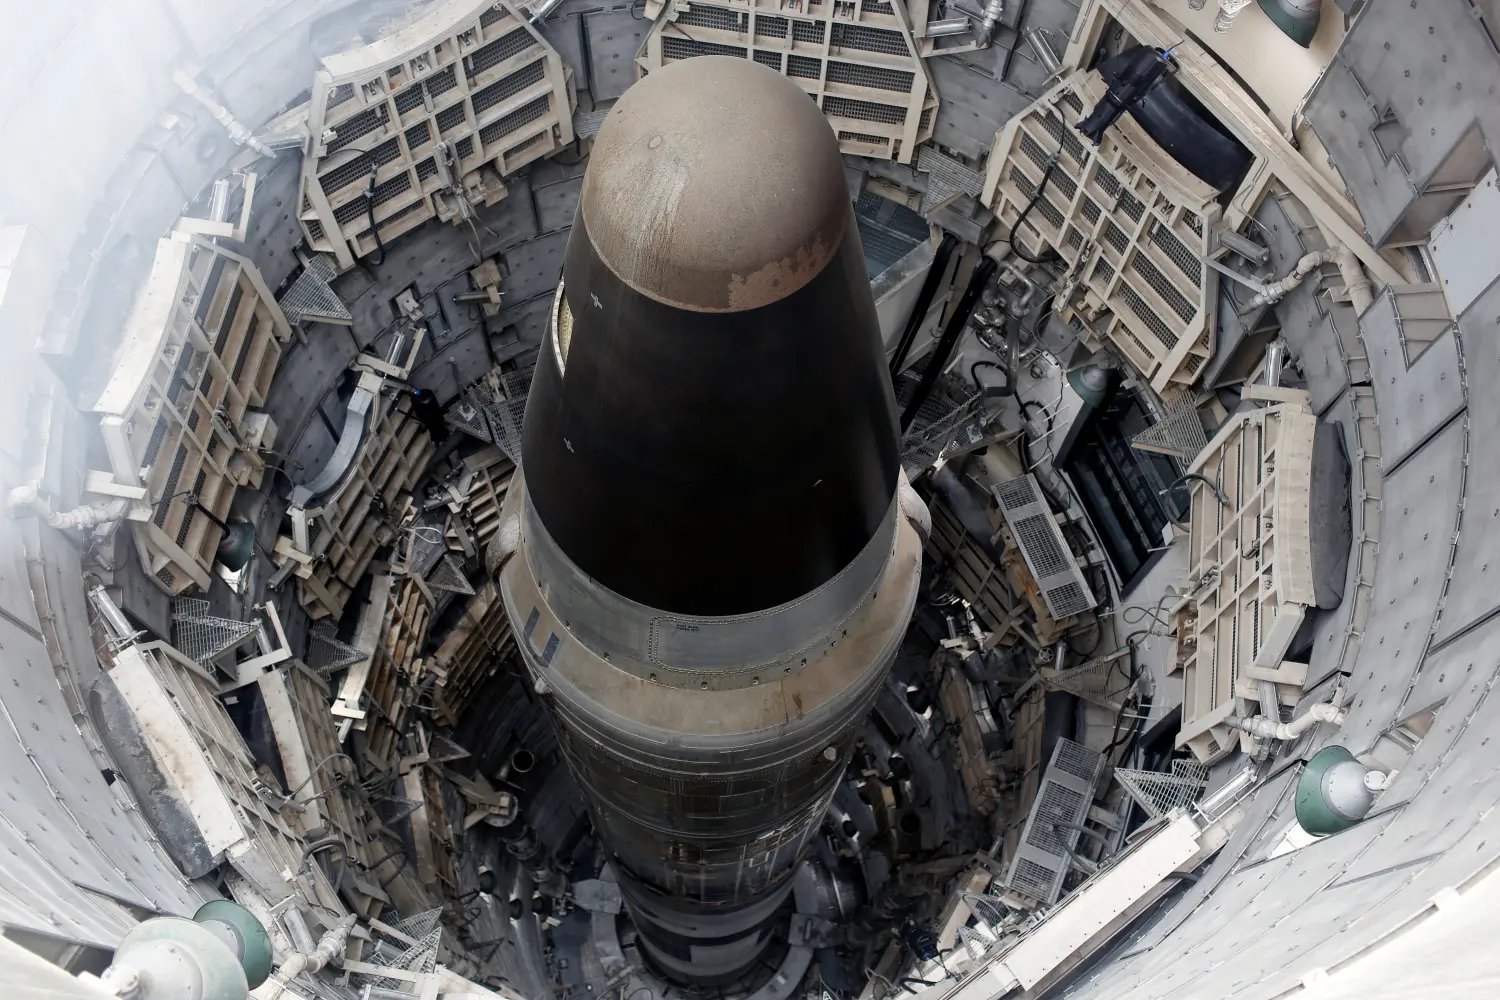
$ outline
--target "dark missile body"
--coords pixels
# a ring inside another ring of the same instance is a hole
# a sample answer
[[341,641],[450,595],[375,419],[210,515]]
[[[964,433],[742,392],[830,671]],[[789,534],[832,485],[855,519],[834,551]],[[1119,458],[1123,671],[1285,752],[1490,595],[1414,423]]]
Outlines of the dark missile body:
[[[726,983],[755,966],[782,918],[794,875],[854,748],[855,736],[887,670],[915,592],[921,547],[909,541],[897,574],[899,453],[896,409],[842,162],[827,120],[796,83],[748,60],[703,56],[671,65],[638,82],[616,104],[595,141],[564,263],[563,283],[530,390],[523,441],[528,557],[509,567],[502,589],[529,667],[549,699],[563,754],[584,793],[644,946],[658,971],[681,982]],[[698,629],[746,637],[746,659],[691,645]],[[777,647],[779,630],[800,608],[818,608],[815,625],[786,626],[817,648]],[[538,633],[536,601],[544,602],[574,641]],[[674,628],[678,663],[638,636]],[[758,657],[778,663],[765,681],[735,672]],[[866,613],[890,577],[890,611]]]

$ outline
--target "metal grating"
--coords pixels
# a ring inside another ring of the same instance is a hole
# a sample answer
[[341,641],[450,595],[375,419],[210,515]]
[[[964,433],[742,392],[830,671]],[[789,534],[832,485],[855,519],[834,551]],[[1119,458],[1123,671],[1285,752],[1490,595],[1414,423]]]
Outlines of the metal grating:
[[1173,759],[1171,773],[1132,769],[1115,769],[1114,776],[1135,802],[1153,819],[1165,817],[1175,810],[1187,807],[1196,801],[1207,786],[1208,768],[1204,764],[1184,759]]
[[1070,558],[1058,544],[1057,540],[1047,526],[1052,519],[1050,515],[1043,513],[1017,519],[1012,526],[1023,549],[1028,549],[1036,566],[1038,575],[1050,576],[1065,571]]
[[436,565],[426,581],[431,588],[473,597],[475,591],[463,572],[461,564],[452,553],[445,553]]
[[[830,119],[844,153],[861,156],[888,156],[908,165],[932,133],[938,97],[914,43],[901,31],[883,26],[904,15],[894,0],[876,0],[859,11],[853,4],[812,3],[781,6],[776,13],[726,0],[668,0],[640,50],[638,61],[642,74],[671,62],[708,54],[750,59],[797,80]],[[889,95],[888,100],[861,100],[854,95]],[[841,118],[868,124],[849,129]]]
[[486,414],[494,443],[500,447],[513,462],[520,464],[521,448],[521,435],[526,405],[526,397],[515,399],[498,400],[486,407]]
[[[434,33],[424,38],[398,33],[405,50],[368,46],[342,54],[340,77],[320,72],[314,84],[314,102],[332,90],[351,87],[352,97],[320,123],[336,137],[304,165],[300,218],[311,249],[335,253],[340,271],[377,247],[362,200],[372,158],[380,165],[375,203],[400,195],[408,199],[378,222],[382,238],[388,241],[435,217],[458,225],[475,210],[505,197],[509,189],[498,183],[526,160],[554,153],[573,141],[572,99],[559,55],[530,28],[515,4],[504,1],[483,9],[444,5],[443,16],[424,19]],[[533,88],[548,90],[538,117],[554,128],[532,130],[543,137],[512,163],[506,163],[501,152],[526,136],[506,141],[506,133],[537,118],[505,119],[506,125],[485,122],[482,116],[504,113],[506,101]],[[435,180],[444,173],[428,147],[440,136],[450,143],[457,163],[446,188]],[[363,136],[356,146],[377,144],[374,154],[349,159],[353,147],[332,162],[329,155]],[[306,187],[319,182],[329,197],[313,206]],[[485,130],[478,146],[473,139],[480,128]]]
[[1166,405],[1166,413],[1163,418],[1137,434],[1131,440],[1132,447],[1139,450],[1172,455],[1185,462],[1193,460],[1207,445],[1208,440],[1191,393],[1180,393]]
[[[416,938],[416,942],[394,956],[389,956],[381,949],[370,956],[369,964],[402,971],[421,974],[434,972],[441,942],[442,929],[439,925],[422,935],[407,935]],[[404,992],[411,983],[406,980],[376,976],[370,973],[355,973],[371,979],[369,984],[372,989]]]
[[394,926],[406,936],[414,938],[423,938],[438,928],[444,908],[438,907],[414,915],[396,922]]
[[841,84],[906,93],[912,89],[915,77],[913,72],[829,60],[826,79],[828,83]]
[[1158,268],[1138,252],[1132,260],[1132,267],[1178,316],[1181,320],[1188,321],[1192,319],[1195,312],[1195,306],[1171,283],[1167,279]]
[[798,20],[792,20],[792,27],[793,41],[821,44],[825,36],[825,22],[810,22]]
[[471,99],[474,111],[477,115],[530,87],[542,82],[545,78],[545,63],[540,59],[531,63],[474,94]]
[[597,134],[608,114],[610,109],[603,109],[576,115],[574,121],[574,130],[576,135],[585,138],[591,137]]
[[429,77],[425,83],[429,98],[436,98],[457,86],[456,67],[451,66]]
[[408,148],[413,151],[429,142],[432,136],[432,130],[431,125],[428,121],[424,120],[408,128],[405,133]]
[[[1278,671],[1286,669],[1283,658],[1315,597],[1311,558],[1310,500],[1313,440],[1318,421],[1304,399],[1295,402],[1279,403],[1235,414],[1185,470],[1215,480],[1228,503],[1221,503],[1203,482],[1189,481],[1188,566],[1204,583],[1192,593],[1191,602],[1179,615],[1179,637],[1190,631],[1191,642],[1181,644],[1183,680],[1182,726],[1176,745],[1189,748],[1200,762],[1211,763],[1238,742],[1239,735],[1224,722],[1245,695],[1236,691],[1247,670]],[[1283,682],[1300,694],[1302,684],[1290,677]]]
[[471,390],[450,405],[445,414],[445,420],[448,425],[486,442],[492,441],[488,423],[482,405],[473,398],[475,390]]
[[466,124],[467,120],[466,109],[463,103],[459,103],[443,110],[436,115],[435,123],[439,135],[443,134]]
[[422,88],[419,84],[409,87],[396,95],[395,102],[398,113],[403,115],[423,105],[424,101]]
[[896,106],[844,98],[825,97],[823,103],[823,111],[830,116],[893,124],[899,124],[905,121],[905,110]]
[[523,27],[518,27],[500,38],[484,46],[473,54],[469,61],[470,76],[477,76],[496,65],[523,52],[537,44],[533,36]]
[[209,614],[209,601],[191,598],[178,598],[173,601],[172,618],[173,645],[185,655],[206,668],[211,668],[212,662],[219,656],[243,643],[257,632],[259,624],[217,617]]
[[924,194],[921,209],[924,215],[962,195],[978,196],[982,190],[983,178],[979,172],[929,146],[923,146],[918,153],[918,170],[928,175],[927,190]]
[[1174,332],[1150,305],[1130,285],[1121,284],[1118,289],[1122,299],[1137,319],[1141,321],[1160,342],[1168,348],[1175,347],[1179,340]]
[[550,109],[551,94],[545,94],[517,110],[499,119],[482,129],[479,134],[480,142],[487,147],[519,129],[525,125],[543,118]]
[[[960,439],[964,428],[972,424],[977,424],[982,415],[982,396],[965,383],[943,387],[947,391],[934,391],[920,408],[915,420],[902,441],[902,463],[911,478],[933,463],[951,444]],[[903,378],[901,388],[906,388],[907,380]]]
[[791,77],[811,79],[819,79],[821,75],[822,63],[817,59],[795,55],[789,55],[787,65],[787,75]]
[[309,635],[308,665],[325,678],[336,671],[368,658],[368,654],[336,638],[337,625],[330,620],[325,619],[314,624]]
[[352,99],[354,95],[354,87],[349,84],[343,84],[331,90],[327,97],[325,106],[326,110],[331,110]]
[[745,58],[748,51],[743,47],[733,46],[687,38],[672,36],[664,36],[662,40],[662,54],[664,60],[677,60],[710,55],[718,55]]
[[1151,241],[1163,251],[1176,267],[1197,287],[1201,286],[1203,265],[1187,246],[1165,224],[1157,223],[1151,227]]
[[1092,802],[1098,774],[1104,762],[1103,756],[1068,739],[1059,739],[1056,745],[1024,827],[1006,879],[1006,887],[1045,904],[1051,904],[1058,898],[1080,835],[1079,829]]
[[840,24],[834,23],[830,43],[833,48],[847,48],[893,55],[907,55],[910,51],[901,32],[861,25]]
[[994,486],[993,492],[1002,514],[1053,618],[1059,621],[1093,608],[1096,602],[1034,477],[1030,474]]
[[678,7],[676,22],[682,25],[702,27],[742,34],[748,30],[748,13],[702,4],[694,3],[691,7]]
[[[1098,700],[1106,700],[1111,693],[1110,680],[1119,658],[1115,656],[1103,656],[1073,668],[1056,672],[1045,678],[1046,688],[1066,691]],[[1114,693],[1120,693],[1118,689]]]
[[335,137],[328,145],[328,153],[336,152],[363,136],[379,128],[389,120],[389,113],[383,105],[360,113],[341,123],[335,130]]
[[756,38],[764,37],[775,38],[786,38],[789,30],[789,22],[787,18],[777,16],[761,14],[756,19]]

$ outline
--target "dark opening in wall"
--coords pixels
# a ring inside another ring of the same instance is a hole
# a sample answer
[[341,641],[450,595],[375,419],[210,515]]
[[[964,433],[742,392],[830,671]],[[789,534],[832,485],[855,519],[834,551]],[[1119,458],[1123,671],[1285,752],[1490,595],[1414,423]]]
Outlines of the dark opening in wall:
[[1164,531],[1171,519],[1187,517],[1187,491],[1178,489],[1170,498],[1160,495],[1183,472],[1176,458],[1131,447],[1131,440],[1155,422],[1144,402],[1115,375],[1100,406],[1085,408],[1059,454],[1056,467],[1070,477],[1126,594],[1148,568],[1156,551],[1163,547]]

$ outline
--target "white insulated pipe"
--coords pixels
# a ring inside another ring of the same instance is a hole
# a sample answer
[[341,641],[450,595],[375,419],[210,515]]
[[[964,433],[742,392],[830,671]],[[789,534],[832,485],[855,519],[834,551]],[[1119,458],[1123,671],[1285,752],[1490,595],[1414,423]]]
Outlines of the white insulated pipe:
[[1283,723],[1264,716],[1258,716],[1248,719],[1232,716],[1226,720],[1226,724],[1261,739],[1288,741],[1296,739],[1318,724],[1326,722],[1341,727],[1346,717],[1344,710],[1330,701],[1313,705],[1302,715],[1290,722]]
[[1345,283],[1352,307],[1360,314],[1373,302],[1372,284],[1364,274],[1357,257],[1352,250],[1342,245],[1338,245],[1307,254],[1300,258],[1289,273],[1279,280],[1265,286],[1263,291],[1252,300],[1248,308],[1275,303],[1300,285],[1313,270],[1325,264],[1336,263]]
[[357,920],[356,914],[349,914],[344,917],[332,928],[323,935],[318,944],[311,952],[296,952],[287,957],[277,969],[276,976],[282,983],[288,983],[304,972],[314,974],[321,970],[336,956],[343,952],[348,935]]

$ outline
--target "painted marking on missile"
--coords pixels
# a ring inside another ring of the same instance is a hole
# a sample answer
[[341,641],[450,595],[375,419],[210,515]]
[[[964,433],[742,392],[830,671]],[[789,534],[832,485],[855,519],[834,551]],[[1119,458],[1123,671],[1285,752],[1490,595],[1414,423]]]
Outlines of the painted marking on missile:
[[603,310],[601,301],[596,293],[591,293],[590,297],[593,305],[597,309]]
[[523,632],[523,640],[531,647],[531,638],[539,621],[540,615],[539,608],[533,607],[527,619]]
[[[529,614],[523,630],[522,637],[527,646],[533,653],[537,653],[536,647],[532,642],[532,637],[540,620],[540,612],[538,607],[533,607]],[[555,633],[549,633],[548,639],[543,649],[538,654],[540,662],[543,667],[549,666],[560,645],[560,637]]]
[[568,439],[564,438],[565,447],[566,446],[570,453],[576,453],[575,450]]

